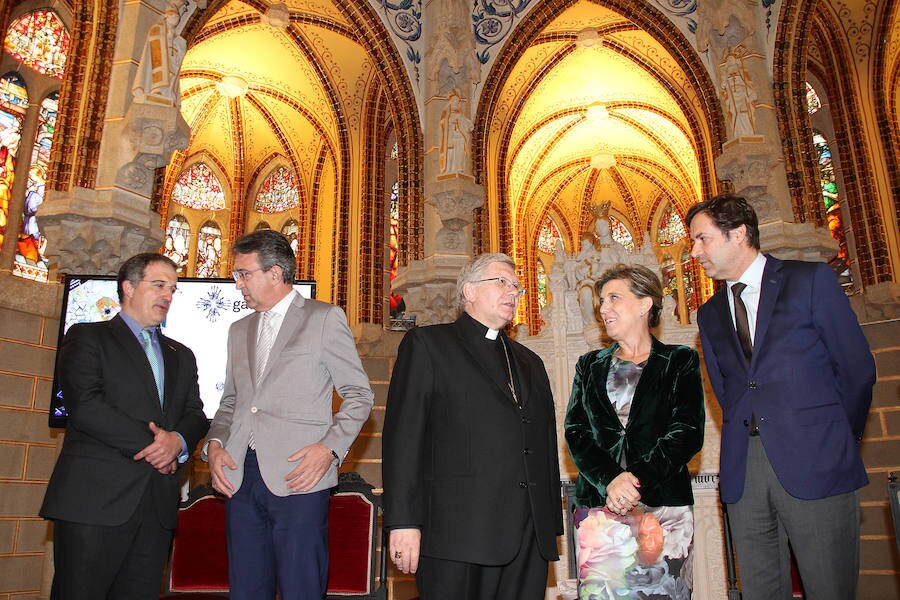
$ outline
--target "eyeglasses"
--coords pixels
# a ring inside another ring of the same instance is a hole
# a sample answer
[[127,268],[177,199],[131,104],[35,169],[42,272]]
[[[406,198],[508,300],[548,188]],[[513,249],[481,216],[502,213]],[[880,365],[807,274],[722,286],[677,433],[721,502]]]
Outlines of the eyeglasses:
[[166,290],[173,294],[175,294],[177,290],[177,284],[171,284],[161,280],[141,280],[142,283],[147,283],[154,291],[161,292]]
[[516,282],[514,282],[504,277],[494,277],[474,281],[474,283],[493,282],[499,287],[504,289],[511,288],[516,289],[518,297],[522,297],[526,294],[526,289]]
[[248,270],[237,270],[232,272],[232,276],[235,281],[236,282],[248,280],[252,275],[254,273],[258,271],[265,271],[266,269],[261,267],[256,269]]

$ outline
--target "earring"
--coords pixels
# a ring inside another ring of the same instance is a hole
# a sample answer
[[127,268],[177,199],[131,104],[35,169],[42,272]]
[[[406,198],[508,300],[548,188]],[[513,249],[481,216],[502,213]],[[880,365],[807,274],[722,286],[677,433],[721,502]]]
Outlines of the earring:
[[641,317],[645,316],[646,313],[645,312],[641,312],[640,314],[640,318]]

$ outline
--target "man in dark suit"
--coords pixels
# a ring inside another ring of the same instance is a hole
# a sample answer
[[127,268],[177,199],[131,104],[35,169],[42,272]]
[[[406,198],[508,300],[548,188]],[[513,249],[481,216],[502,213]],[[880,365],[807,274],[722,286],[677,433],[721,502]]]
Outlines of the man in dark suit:
[[[287,238],[274,230],[258,230],[239,239],[232,248],[235,280],[247,304],[254,312],[233,324],[229,330],[227,374],[221,403],[212,423],[204,453],[208,459],[214,488],[228,497],[226,507],[231,600],[274,600],[277,592],[280,600],[321,600],[326,592],[328,569],[328,509],[331,489],[338,484],[338,467],[370,414],[374,398],[343,311],[334,305],[301,297],[293,288],[296,258]],[[338,412],[333,411],[334,390],[343,399]]]
[[422,600],[536,600],[545,596],[548,560],[558,560],[556,537],[563,532],[555,414],[547,373],[538,355],[505,336],[501,329],[513,319],[522,289],[512,260],[504,254],[485,254],[474,259],[462,270],[457,281],[457,301],[462,313],[456,322],[408,331],[400,346],[389,389],[383,434],[384,524],[389,531],[389,555],[402,572],[415,573]]
[[807,598],[845,600],[854,599],[859,567],[859,514],[858,489],[868,482],[859,451],[875,377],[873,357],[853,311],[832,270],[824,263],[784,261],[760,253],[758,221],[753,209],[742,196],[722,195],[693,206],[685,217],[694,243],[692,253],[710,277],[727,282],[698,312],[698,323],[709,378],[723,413],[719,492],[727,506],[739,564],[744,600],[779,600],[792,597],[788,543],[795,554]]
[[46,491],[40,515],[54,521],[54,553],[55,571],[51,594],[53,600],[157,599],[165,563],[177,517],[179,482],[176,473],[209,428],[199,396],[196,361],[191,349],[161,334],[159,326],[166,316],[177,285],[176,265],[164,255],[146,253],[133,256],[122,265],[117,278],[121,313],[107,322],[72,325],[61,345],[58,358],[58,372],[68,417],[64,443]]

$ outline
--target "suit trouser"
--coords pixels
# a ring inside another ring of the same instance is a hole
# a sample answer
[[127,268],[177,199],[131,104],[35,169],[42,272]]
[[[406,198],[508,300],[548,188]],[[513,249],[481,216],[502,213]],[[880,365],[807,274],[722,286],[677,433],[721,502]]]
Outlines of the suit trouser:
[[160,523],[152,498],[151,484],[148,485],[134,514],[123,525],[111,526],[93,525],[64,521],[54,521],[54,556],[55,570],[51,592],[51,600],[158,600],[165,564],[172,537],[172,530],[164,528]]
[[255,451],[249,450],[244,465],[244,477],[240,488],[226,503],[227,544],[229,561],[230,599],[235,600],[275,600],[277,584],[280,600],[321,600],[325,595],[328,573],[328,513],[330,490],[280,497],[273,494],[261,479]]
[[803,500],[792,497],[783,488],[769,462],[760,437],[751,435],[748,450],[747,469],[743,494],[740,500],[727,506],[739,566],[743,600],[780,600],[792,598],[788,541],[796,559],[807,600],[851,600],[855,597],[859,568],[859,504],[857,491],[815,500]]
[[530,517],[524,528],[518,553],[510,563],[503,565],[483,565],[421,556],[416,576],[418,591],[422,600],[540,600],[544,598],[547,583],[548,561],[542,557],[539,550],[533,522]]

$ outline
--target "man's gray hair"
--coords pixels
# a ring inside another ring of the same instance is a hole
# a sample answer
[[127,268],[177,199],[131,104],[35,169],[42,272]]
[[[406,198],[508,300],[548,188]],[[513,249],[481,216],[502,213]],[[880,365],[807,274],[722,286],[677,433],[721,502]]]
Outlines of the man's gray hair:
[[456,291],[456,299],[457,307],[460,312],[464,312],[466,301],[464,294],[464,288],[465,284],[475,282],[483,278],[484,272],[491,264],[498,263],[503,263],[508,265],[515,271],[516,265],[512,258],[503,253],[487,253],[476,256],[465,265],[460,272],[457,280]]

